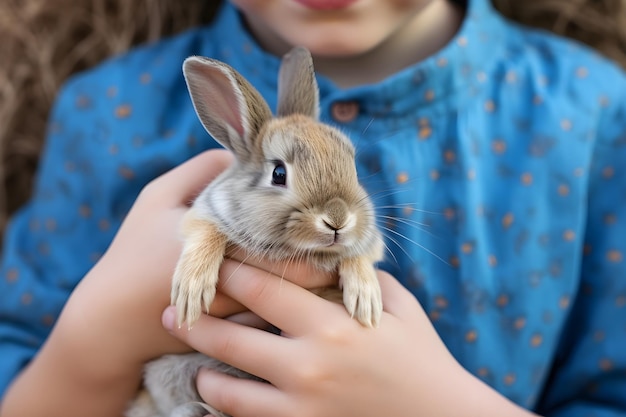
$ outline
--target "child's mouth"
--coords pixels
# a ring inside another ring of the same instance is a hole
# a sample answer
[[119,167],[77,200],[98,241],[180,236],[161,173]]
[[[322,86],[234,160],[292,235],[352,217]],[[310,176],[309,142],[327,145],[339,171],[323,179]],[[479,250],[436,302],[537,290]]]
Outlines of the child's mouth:
[[358,0],[294,0],[307,8],[319,10],[334,10],[346,8]]

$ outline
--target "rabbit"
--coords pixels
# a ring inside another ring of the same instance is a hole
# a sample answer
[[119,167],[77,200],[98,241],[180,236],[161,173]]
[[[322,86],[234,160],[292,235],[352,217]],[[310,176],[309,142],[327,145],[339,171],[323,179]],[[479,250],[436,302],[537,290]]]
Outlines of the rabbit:
[[[339,130],[319,121],[319,94],[311,56],[307,48],[297,47],[284,55],[279,72],[277,117],[273,116],[268,105],[255,88],[230,66],[217,60],[195,56],[187,58],[183,65],[183,72],[195,110],[205,129],[220,143],[235,154],[235,162],[200,193],[182,221],[183,249],[173,276],[171,302],[176,306],[178,325],[186,323],[189,329],[203,312],[208,312],[215,295],[219,269],[227,249],[233,245],[243,248],[249,254],[277,261],[303,259],[322,270],[339,272],[338,287],[321,296],[342,299],[348,313],[366,327],[377,327],[382,315],[382,297],[374,266],[383,258],[384,246],[382,236],[375,223],[374,207],[364,188],[359,184],[355,164],[355,150],[350,140]],[[216,416],[225,415],[201,402],[193,384],[195,372],[202,366],[218,369],[239,377],[256,378],[196,352],[188,355],[168,355],[147,364],[144,381],[145,391],[127,412],[127,417],[187,417],[204,415],[207,411]]]

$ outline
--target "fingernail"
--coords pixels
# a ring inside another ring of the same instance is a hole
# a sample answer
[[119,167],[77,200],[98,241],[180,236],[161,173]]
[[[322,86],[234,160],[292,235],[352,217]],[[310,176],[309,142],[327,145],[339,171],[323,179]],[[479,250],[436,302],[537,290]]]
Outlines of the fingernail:
[[168,306],[164,311],[162,315],[162,324],[164,328],[170,331],[174,329],[176,317],[175,307],[171,306]]

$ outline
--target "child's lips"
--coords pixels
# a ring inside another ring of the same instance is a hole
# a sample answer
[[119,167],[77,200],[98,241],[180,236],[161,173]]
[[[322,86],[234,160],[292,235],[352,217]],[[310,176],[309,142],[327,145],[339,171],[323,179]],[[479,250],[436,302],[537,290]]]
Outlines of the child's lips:
[[305,7],[312,9],[319,10],[334,10],[347,8],[347,7],[359,0],[294,0]]

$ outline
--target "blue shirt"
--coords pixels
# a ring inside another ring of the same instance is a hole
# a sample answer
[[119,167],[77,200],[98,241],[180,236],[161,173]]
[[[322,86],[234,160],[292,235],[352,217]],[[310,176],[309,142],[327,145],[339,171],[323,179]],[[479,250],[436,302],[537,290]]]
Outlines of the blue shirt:
[[[581,45],[508,22],[496,13],[487,0],[470,0],[466,18],[458,34],[443,50],[379,83],[342,90],[320,75],[321,119],[338,126],[355,140],[359,175],[375,201],[392,256],[382,265],[416,295],[452,354],[468,369],[511,400],[548,416],[626,416],[626,114],[626,77],[617,67]],[[6,233],[0,275],[0,393],[40,347],[73,288],[106,249],[138,193],[148,181],[203,150],[217,146],[202,128],[193,110],[180,69],[183,59],[196,53],[228,62],[254,84],[274,108],[279,59],[263,51],[246,31],[233,7],[225,4],[215,23],[130,52],[70,80],[60,94],[53,111],[33,199],[13,219]]]

